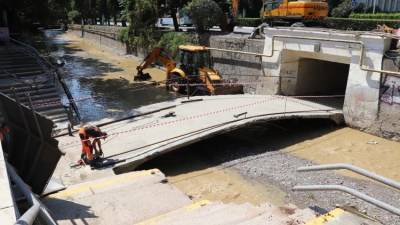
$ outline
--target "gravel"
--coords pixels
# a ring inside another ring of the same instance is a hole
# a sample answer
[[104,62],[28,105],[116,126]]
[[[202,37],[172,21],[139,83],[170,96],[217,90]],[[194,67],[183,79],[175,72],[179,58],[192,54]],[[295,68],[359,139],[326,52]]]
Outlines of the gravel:
[[[265,184],[276,186],[287,193],[287,202],[293,203],[302,208],[310,207],[320,213],[323,213],[332,209],[338,205],[355,207],[362,212],[365,212],[372,217],[376,218],[384,224],[392,225],[396,225],[400,224],[400,217],[392,214],[345,193],[337,192],[295,192],[291,189],[297,185],[326,184],[334,184],[343,185],[360,191],[370,196],[385,202],[393,206],[400,208],[400,192],[393,189],[369,180],[361,180],[341,175],[332,171],[310,172],[296,172],[297,168],[302,166],[313,165],[311,161],[299,158],[283,151],[278,151],[285,147],[280,142],[279,138],[272,135],[272,138],[261,138],[268,133],[260,132],[260,127],[255,127],[254,130],[243,131],[222,136],[208,141],[204,144],[210,145],[212,141],[215,145],[215,150],[211,156],[215,163],[225,167],[233,168],[245,177],[252,179]],[[281,139],[295,138],[296,139],[299,133],[294,132]],[[315,132],[329,132],[330,128],[324,130],[319,130]],[[223,144],[219,142],[223,140]]]
[[[165,168],[174,168],[181,172],[185,171],[189,172],[200,168],[180,168],[189,162],[203,162],[211,167],[228,168],[236,170],[244,177],[258,182],[267,186],[276,186],[287,194],[286,199],[287,203],[292,203],[301,208],[310,208],[319,213],[324,213],[334,208],[338,205],[356,207],[359,211],[364,212],[388,225],[400,225],[400,217],[394,215],[345,193],[337,192],[295,192],[291,189],[297,185],[326,184],[340,184],[358,190],[387,203],[400,208],[400,192],[369,180],[360,180],[338,174],[333,171],[313,172],[296,172],[297,167],[313,165],[311,161],[299,158],[282,150],[287,147],[303,141],[309,140],[338,129],[338,127],[329,122],[316,120],[309,121],[303,120],[291,120],[268,125],[261,124],[225,134],[194,144],[152,161],[147,164],[148,168],[158,167],[164,172]],[[172,169],[172,174],[177,173]],[[160,161],[165,161],[161,165]]]
[[[318,172],[295,172],[299,166],[312,165],[310,161],[297,158],[288,154],[279,152],[268,152],[255,156],[249,156],[223,163],[222,166],[229,166],[235,169],[244,176],[266,184],[272,184],[277,186],[287,193],[287,201],[295,204],[300,207],[310,207],[314,209],[324,209],[328,210],[333,209],[336,205],[347,206],[354,206],[362,212],[367,212],[367,214],[376,218],[386,224],[394,225],[400,223],[399,217],[380,209],[372,205],[362,201],[350,195],[339,192],[295,192],[290,189],[296,185],[319,184],[337,184],[346,186],[358,190],[392,205],[400,207],[400,193],[373,182],[354,179],[340,175],[332,171]],[[320,214],[325,211],[319,210]]]

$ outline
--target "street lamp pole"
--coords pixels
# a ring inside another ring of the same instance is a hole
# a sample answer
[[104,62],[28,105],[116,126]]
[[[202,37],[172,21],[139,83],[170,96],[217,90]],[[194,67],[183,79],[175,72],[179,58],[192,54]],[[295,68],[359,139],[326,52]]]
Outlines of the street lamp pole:
[[375,14],[376,10],[376,0],[373,0],[373,14]]

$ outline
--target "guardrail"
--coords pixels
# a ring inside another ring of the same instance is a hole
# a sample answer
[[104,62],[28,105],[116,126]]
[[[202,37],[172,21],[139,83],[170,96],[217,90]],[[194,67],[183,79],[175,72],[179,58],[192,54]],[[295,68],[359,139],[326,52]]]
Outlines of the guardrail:
[[51,69],[54,74],[56,79],[62,87],[68,99],[69,105],[73,110],[78,119],[81,120],[81,117],[78,108],[70,91],[68,87],[64,81],[62,76],[56,67],[46,59],[43,57],[41,55],[35,48],[25,43],[12,38],[10,38],[11,41],[17,44],[25,47],[31,50],[35,55],[37,57],[49,68]]
[[38,216],[44,221],[46,225],[57,225],[57,223],[51,216],[47,209],[37,198],[31,191],[29,187],[18,175],[12,166],[7,162],[7,171],[11,179],[16,185],[31,206],[26,212],[17,219],[16,224],[21,225],[32,225]]
[[[302,185],[293,187],[293,191],[339,191],[347,193],[369,203],[398,216],[400,216],[400,209],[387,203],[374,198],[356,190],[342,185]],[[400,190],[400,183],[385,177],[381,176],[359,167],[349,164],[340,163],[338,164],[331,164],[312,166],[305,167],[301,167],[296,170],[299,172],[305,172],[314,171],[331,170],[346,169],[352,171],[356,173],[372,179],[381,183],[385,184],[398,190]]]
[[400,183],[398,182],[385,177],[371,172],[362,168],[349,164],[341,163],[337,163],[335,164],[317,165],[313,166],[301,167],[296,170],[299,172],[322,171],[323,170],[337,170],[344,169],[349,170],[363,176],[367,177],[384,184],[394,188],[400,190]]

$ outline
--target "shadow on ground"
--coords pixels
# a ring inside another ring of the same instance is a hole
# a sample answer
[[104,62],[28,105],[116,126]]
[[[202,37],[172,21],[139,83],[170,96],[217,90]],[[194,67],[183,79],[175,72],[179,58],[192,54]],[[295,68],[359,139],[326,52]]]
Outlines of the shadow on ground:
[[264,158],[263,153],[277,151],[306,140],[316,138],[340,128],[330,120],[318,119],[291,119],[293,120],[276,121],[272,123],[262,123],[217,136],[174,151],[147,162],[137,168],[137,170],[154,168],[158,168],[168,176],[172,176],[204,169],[220,165],[229,162],[232,167],[236,165],[234,160],[254,155],[255,159],[259,155]]
[[47,198],[43,201],[47,207],[52,209],[51,213],[53,217],[56,221],[70,221],[71,224],[91,224],[87,220],[91,218],[98,218],[91,210],[91,206],[88,206],[77,203],[71,201],[53,198]]

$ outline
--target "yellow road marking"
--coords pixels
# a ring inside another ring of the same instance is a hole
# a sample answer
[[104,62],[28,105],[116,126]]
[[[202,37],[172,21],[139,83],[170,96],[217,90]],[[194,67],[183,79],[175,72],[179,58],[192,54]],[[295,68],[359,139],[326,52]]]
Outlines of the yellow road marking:
[[113,176],[109,178],[101,179],[96,181],[92,181],[76,185],[66,189],[66,190],[50,195],[50,197],[55,198],[66,198],[71,197],[77,194],[84,193],[93,193],[93,191],[114,185],[119,185],[128,183],[132,182],[132,179],[135,179],[141,177],[146,176],[160,172],[158,169],[151,169],[153,170],[149,170],[137,172],[133,172],[125,174]]
[[211,203],[209,200],[201,200],[197,202],[196,202],[185,207],[185,209],[189,210],[187,211],[192,211],[202,207]]
[[153,225],[158,224],[156,223],[164,218],[165,218],[170,214],[183,208],[184,210],[188,212],[193,211],[207,205],[211,203],[209,200],[200,200],[200,201],[190,204],[172,211],[167,212],[163,214],[153,217],[141,222],[140,222],[135,225]]
[[340,208],[336,208],[328,213],[318,217],[306,223],[306,225],[323,225],[327,224],[330,220],[332,220],[338,217],[344,213],[345,212],[344,210]]

